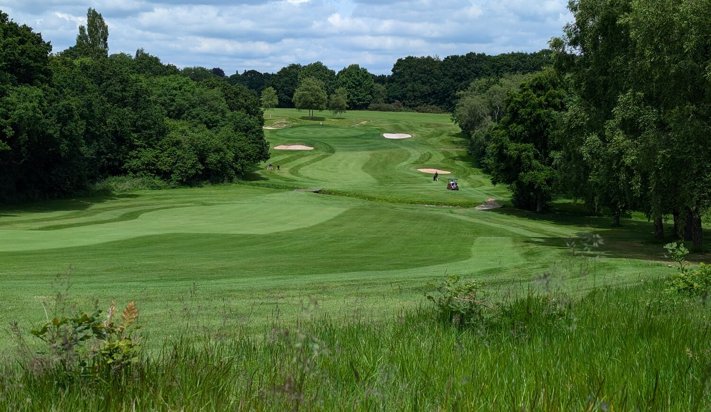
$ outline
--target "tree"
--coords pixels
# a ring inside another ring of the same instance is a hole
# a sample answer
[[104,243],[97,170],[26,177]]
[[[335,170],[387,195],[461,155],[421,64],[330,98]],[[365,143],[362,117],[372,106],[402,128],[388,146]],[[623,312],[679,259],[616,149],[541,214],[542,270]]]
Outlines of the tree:
[[398,59],[392,69],[392,74],[387,85],[390,101],[401,101],[405,106],[413,108],[424,106],[442,106],[445,99],[445,91],[442,87],[443,75],[441,71],[441,62],[438,58],[430,57],[409,57]]
[[309,110],[309,117],[313,119],[313,111],[326,109],[327,95],[323,83],[315,79],[306,77],[302,80],[294,93],[293,101],[297,109],[305,109]]
[[[711,124],[711,83],[709,77],[711,38],[707,35],[711,20],[711,8],[708,1],[662,0],[656,2],[629,0],[604,1],[598,0],[576,0],[569,4],[576,21],[565,28],[565,38],[553,41],[552,46],[557,52],[556,66],[570,74],[579,102],[576,109],[586,120],[584,125],[577,124],[571,139],[581,143],[590,135],[597,135],[599,150],[620,159],[625,157],[628,145],[620,145],[620,137],[632,143],[639,157],[634,168],[641,182],[640,195],[641,207],[653,219],[657,238],[663,238],[662,217],[666,214],[673,214],[677,233],[693,241],[695,251],[702,248],[701,214],[711,206],[711,165],[711,148],[707,138]],[[599,185],[589,182],[590,192],[596,199],[607,199],[614,216],[619,190],[615,185]],[[575,159],[585,144],[570,144],[568,158]],[[585,164],[588,171],[595,171],[600,158],[589,155]],[[647,113],[646,117],[653,118],[641,127],[636,119],[639,113]],[[612,181],[629,181],[623,173]],[[633,115],[620,117],[620,113],[633,113]]]
[[[273,87],[267,87],[262,91],[260,101],[261,105],[265,110],[273,108],[278,105],[278,99],[276,91]],[[270,116],[271,119],[271,113]]]
[[299,83],[299,76],[302,66],[298,64],[291,64],[281,69],[273,76],[272,76],[268,85],[273,87],[277,92],[280,107],[294,107],[294,103],[292,99]]
[[40,34],[32,32],[31,28],[25,25],[21,26],[10,20],[8,15],[0,11],[0,98],[3,94],[3,89],[8,86],[23,84],[35,85],[47,82],[51,76],[48,56],[51,51],[51,45],[43,41]]
[[557,173],[554,164],[556,156],[555,134],[557,130],[560,116],[565,109],[566,92],[562,85],[562,81],[555,71],[548,69],[532,77],[508,98],[504,115],[492,134],[492,140],[487,149],[487,163],[494,183],[508,183],[513,191],[513,202],[517,207],[542,212],[551,198],[556,185]]
[[491,133],[493,128],[501,119],[504,113],[505,102],[509,94],[517,89],[530,76],[524,75],[508,75],[501,78],[482,78],[473,81],[466,90],[457,93],[458,100],[452,115],[453,120],[459,125],[464,136],[469,139],[469,151],[477,165],[486,169],[486,163],[481,161],[486,153],[488,144],[491,139]]
[[346,112],[347,106],[348,95],[346,89],[342,87],[340,87],[330,96],[328,105],[330,110],[336,115]]
[[179,73],[179,70],[174,65],[164,65],[158,57],[149,54],[142,49],[138,49],[134,56],[134,70],[139,74],[150,76],[171,75]]
[[101,14],[91,7],[87,12],[87,26],[80,25],[75,45],[65,51],[66,55],[76,58],[80,57],[97,58],[108,57],[108,42],[109,30]]
[[336,87],[336,72],[330,69],[321,62],[317,61],[301,68],[298,77],[299,82],[308,77],[313,78],[322,82],[328,96],[333,93]]
[[375,85],[372,75],[365,69],[356,64],[352,64],[338,72],[337,77],[338,85],[347,91],[348,101],[348,106],[352,109],[365,109],[373,102],[376,94]]
[[230,76],[229,81],[234,84],[240,84],[260,94],[267,85],[273,75],[268,73],[261,73],[255,70],[245,70],[242,74],[236,73],[234,75]]

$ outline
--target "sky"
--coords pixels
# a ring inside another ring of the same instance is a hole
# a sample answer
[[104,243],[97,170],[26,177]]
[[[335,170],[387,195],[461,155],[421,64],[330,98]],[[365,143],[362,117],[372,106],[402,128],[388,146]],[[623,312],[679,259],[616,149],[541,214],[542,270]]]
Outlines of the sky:
[[343,0],[11,0],[0,0],[0,9],[16,22],[30,26],[52,45],[55,53],[75,44],[79,24],[86,24],[86,13],[89,6],[101,13],[109,28],[109,53],[127,53],[132,55],[140,48],[168,63],[181,67],[201,66],[209,68],[221,67],[227,75],[250,70],[273,73],[292,63],[307,64],[319,61],[336,71],[355,63],[376,74],[389,74],[398,58],[410,56],[446,56],[471,52],[496,54],[519,51],[532,52],[546,48],[551,37],[560,36],[564,25],[573,19],[566,7],[567,0],[419,0],[413,1]]

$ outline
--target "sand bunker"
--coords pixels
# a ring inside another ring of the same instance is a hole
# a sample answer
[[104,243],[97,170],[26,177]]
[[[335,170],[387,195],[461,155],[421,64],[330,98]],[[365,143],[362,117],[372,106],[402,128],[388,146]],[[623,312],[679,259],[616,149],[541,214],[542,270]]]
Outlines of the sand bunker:
[[497,202],[494,198],[488,198],[484,203],[476,207],[477,210],[489,210],[493,209],[500,208],[503,206]]
[[427,168],[423,168],[421,169],[416,169],[420,172],[424,173],[433,174],[437,173],[443,175],[447,175],[452,173],[449,171],[437,169]]
[[388,139],[405,139],[413,137],[409,134],[397,133],[384,133],[383,136],[384,137]]
[[313,150],[314,148],[309,146],[301,145],[279,145],[274,147],[274,149],[279,150]]

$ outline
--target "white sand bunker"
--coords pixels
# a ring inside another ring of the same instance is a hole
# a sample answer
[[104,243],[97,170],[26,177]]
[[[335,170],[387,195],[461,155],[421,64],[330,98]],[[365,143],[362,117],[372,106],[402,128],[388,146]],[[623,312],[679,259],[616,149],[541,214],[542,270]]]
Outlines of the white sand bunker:
[[405,139],[413,137],[409,134],[399,133],[384,133],[383,136],[384,137],[388,139]]
[[494,198],[488,198],[484,203],[476,207],[475,209],[480,210],[489,210],[493,209],[500,208],[503,206],[497,202]]
[[314,148],[309,146],[301,145],[279,145],[274,147],[274,149],[279,150],[314,150]]
[[445,175],[451,174],[451,172],[449,171],[437,169],[429,168],[424,168],[420,169],[417,169],[419,172],[431,174],[436,174],[434,173]]
[[284,120],[276,120],[272,125],[268,126],[263,126],[263,129],[268,130],[276,130],[285,128],[289,126],[288,122]]

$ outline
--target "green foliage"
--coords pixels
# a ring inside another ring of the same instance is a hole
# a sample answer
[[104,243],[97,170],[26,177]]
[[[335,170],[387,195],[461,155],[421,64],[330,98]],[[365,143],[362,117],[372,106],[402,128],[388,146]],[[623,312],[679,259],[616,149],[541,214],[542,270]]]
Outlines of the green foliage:
[[670,279],[669,286],[673,291],[691,296],[700,297],[706,302],[711,295],[711,265],[707,265],[702,263],[696,269],[690,270],[681,270]]
[[321,82],[327,95],[331,95],[335,90],[337,86],[335,81],[337,80],[335,71],[331,70],[321,62],[318,61],[302,67],[299,72],[298,77],[299,85],[307,78],[315,79]]
[[664,248],[667,252],[666,257],[677,263],[679,272],[682,273],[686,272],[688,263],[686,260],[686,258],[689,253],[689,251],[686,247],[683,242],[673,242],[665,245],[664,244]]
[[[352,64],[337,73],[337,84],[346,90],[347,100],[347,105],[352,109],[357,110],[364,109],[375,100],[376,88],[372,75],[365,69],[356,64]],[[380,93],[387,93],[381,87]]]
[[548,335],[561,332],[562,328],[570,326],[573,318],[572,311],[573,301],[562,296],[553,296],[549,294],[541,294],[530,290],[525,297],[513,299],[498,304],[496,315],[492,323],[501,330],[516,337],[530,337],[534,335]]
[[133,302],[129,302],[121,314],[121,320],[116,320],[116,307],[113,303],[108,310],[105,318],[101,319],[101,311],[97,309],[90,313],[82,312],[70,316],[59,315],[37,328],[32,330],[32,334],[44,342],[48,346],[34,362],[43,364],[43,373],[58,374],[65,379],[74,379],[84,377],[97,378],[110,377],[139,360],[139,347],[134,335],[138,314],[138,310]]
[[329,98],[329,102],[328,106],[331,111],[336,114],[346,113],[348,97],[346,89],[340,86]]
[[300,81],[298,88],[294,92],[293,100],[294,104],[297,109],[308,109],[310,118],[313,118],[313,111],[326,109],[327,97],[326,91],[322,82],[314,78],[306,77]]
[[261,106],[265,109],[275,108],[278,104],[278,99],[276,91],[273,87],[267,87],[262,91],[260,100]]
[[87,12],[87,26],[79,25],[79,33],[76,40],[75,51],[77,57],[82,57],[99,58],[108,56],[108,27],[104,21],[102,15],[92,8],[89,8]]
[[[427,311],[413,310],[379,322],[356,315],[342,322],[323,315],[294,324],[272,319],[258,334],[248,333],[240,327],[225,327],[220,331],[198,339],[173,338],[151,356],[131,365],[131,372],[120,379],[72,380],[60,385],[53,376],[36,376],[10,362],[0,362],[0,407],[4,410],[130,410],[133,404],[145,409],[196,410],[412,410],[420,408],[431,410],[638,410],[703,411],[711,407],[710,381],[711,351],[708,340],[708,311],[687,301],[659,300],[659,282],[629,288],[597,290],[563,305],[571,321],[562,323],[554,308],[562,305],[539,298],[522,299],[509,312],[515,321],[502,330],[476,331],[454,328],[434,320]],[[520,319],[527,328],[517,328]]]
[[5,95],[6,87],[22,84],[36,85],[47,82],[51,76],[48,64],[51,45],[43,40],[39,33],[34,33],[30,27],[13,22],[6,13],[0,11],[0,98]]
[[687,225],[686,240],[693,240],[693,250],[702,251],[702,232],[700,216],[709,206],[711,147],[707,139],[711,117],[707,72],[711,39],[705,34],[711,22],[708,2],[663,0],[658,2],[623,0],[617,1],[577,0],[569,3],[575,21],[565,27],[565,37],[551,43],[556,52],[556,66],[568,75],[577,98],[575,112],[566,123],[565,166],[575,165],[568,187],[577,187],[594,209],[608,208],[618,224],[620,215],[631,209],[642,209],[659,224],[665,214],[674,214],[676,227]]
[[298,64],[290,64],[280,70],[270,78],[268,85],[274,88],[278,94],[278,99],[280,107],[284,107],[291,108],[296,106],[292,99],[300,81],[299,76],[302,66]]
[[689,269],[686,257],[689,253],[689,251],[682,242],[673,242],[665,245],[666,257],[675,262],[678,266],[678,272],[672,277],[668,283],[670,290],[674,292],[702,298],[706,302],[711,294],[711,265],[707,265],[702,263],[694,269]]
[[533,76],[521,85],[519,89],[509,95],[502,119],[492,132],[491,140],[487,146],[487,168],[492,173],[492,182],[509,184],[513,193],[512,200],[515,206],[542,213],[553,194],[559,177],[554,167],[557,148],[555,137],[561,114],[565,109],[566,91],[559,74],[549,69]]
[[440,317],[447,322],[459,327],[474,326],[481,326],[485,320],[485,311],[488,306],[487,302],[479,284],[472,281],[464,281],[458,276],[450,276],[438,284],[433,291],[427,293],[426,296],[434,305]]
[[131,176],[126,175],[122,176],[111,176],[95,184],[92,188],[94,192],[122,193],[126,193],[141,190],[151,190],[166,189],[170,187],[165,181],[155,176]]

